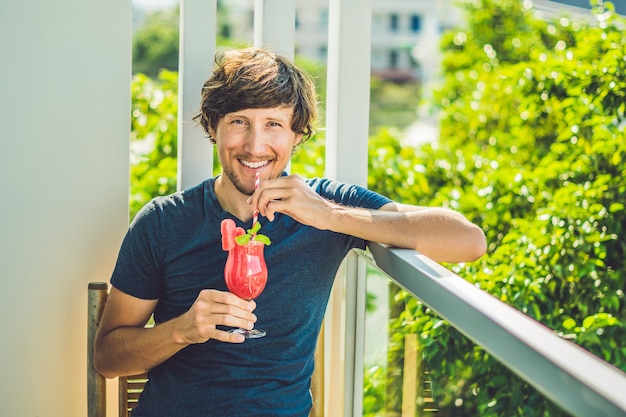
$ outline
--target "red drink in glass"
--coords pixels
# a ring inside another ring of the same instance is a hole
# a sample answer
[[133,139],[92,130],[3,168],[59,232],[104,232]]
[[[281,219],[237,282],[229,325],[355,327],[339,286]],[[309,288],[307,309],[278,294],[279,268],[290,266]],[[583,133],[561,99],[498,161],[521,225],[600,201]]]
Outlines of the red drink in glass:
[[229,252],[224,271],[225,279],[229,291],[242,298],[247,300],[251,300],[259,296],[265,287],[267,280],[267,269],[264,257],[264,250],[265,244],[257,241],[251,241],[244,245],[235,244],[233,249]]
[[[243,234],[243,229],[239,228],[235,228],[234,221],[226,219],[222,223],[222,235],[223,249],[228,251],[228,255],[224,270],[225,281],[229,291],[243,299],[250,300],[255,299],[264,289],[267,282],[267,268],[264,256],[264,251],[265,243],[255,240],[251,240],[244,244],[240,244],[236,242],[236,237]],[[242,334],[247,338],[257,338],[265,336],[266,332],[260,329],[247,330],[240,328],[231,331]]]

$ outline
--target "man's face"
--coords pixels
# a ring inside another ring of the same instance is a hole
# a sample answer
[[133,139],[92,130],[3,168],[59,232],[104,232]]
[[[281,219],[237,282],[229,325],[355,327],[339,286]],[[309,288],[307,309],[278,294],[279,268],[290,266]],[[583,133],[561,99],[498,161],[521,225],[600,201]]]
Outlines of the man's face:
[[223,180],[229,182],[241,193],[245,195],[251,195],[254,191],[255,172],[259,171],[261,180],[278,178],[287,166],[293,147],[300,142],[302,135],[294,133],[291,129],[291,122],[293,114],[293,109],[289,107],[275,107],[273,108],[246,109],[227,114],[219,120],[216,130],[212,134],[216,141],[218,158],[222,167]]

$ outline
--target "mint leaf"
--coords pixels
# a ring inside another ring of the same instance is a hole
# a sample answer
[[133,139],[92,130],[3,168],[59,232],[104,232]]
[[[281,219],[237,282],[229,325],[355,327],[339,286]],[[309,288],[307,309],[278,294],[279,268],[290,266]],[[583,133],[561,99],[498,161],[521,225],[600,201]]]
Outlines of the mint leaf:
[[251,235],[249,234],[244,234],[242,235],[236,236],[235,239],[236,243],[240,245],[241,246],[243,246],[250,242],[251,238]]
[[263,243],[268,246],[271,244],[271,240],[265,235],[260,234],[256,234],[253,239],[253,240],[262,242]]
[[256,222],[252,227],[252,228],[248,230],[248,233],[252,235],[254,235],[260,230],[261,226],[262,225],[258,222]]
[[246,234],[236,236],[235,241],[238,245],[243,246],[247,244],[252,240],[261,242],[267,245],[271,245],[271,240],[266,235],[258,234],[256,233],[260,230],[261,226],[259,222],[258,222],[253,225],[251,229],[248,229]]

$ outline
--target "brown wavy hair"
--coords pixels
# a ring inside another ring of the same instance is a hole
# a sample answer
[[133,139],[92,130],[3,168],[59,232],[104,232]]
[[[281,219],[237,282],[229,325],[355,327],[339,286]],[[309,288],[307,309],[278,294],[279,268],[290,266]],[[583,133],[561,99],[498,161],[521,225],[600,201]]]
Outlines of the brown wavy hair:
[[314,132],[313,124],[317,116],[317,97],[313,80],[308,74],[284,57],[264,49],[256,48],[247,48],[243,49],[223,51],[216,54],[214,71],[210,78],[203,85],[201,97],[201,110],[193,119],[201,125],[211,142],[216,143],[209,130],[216,130],[219,119],[230,113],[249,108],[269,108],[283,106],[293,108],[291,128],[295,133],[303,135],[302,142],[308,139]]

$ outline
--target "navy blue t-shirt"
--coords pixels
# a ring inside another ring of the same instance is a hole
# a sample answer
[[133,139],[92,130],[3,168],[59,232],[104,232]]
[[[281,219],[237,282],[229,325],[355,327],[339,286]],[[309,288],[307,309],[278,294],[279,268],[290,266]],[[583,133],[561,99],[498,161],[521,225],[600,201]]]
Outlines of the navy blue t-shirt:
[[[282,416],[307,417],[312,404],[309,390],[314,364],[313,358],[318,334],[337,269],[347,253],[354,248],[364,249],[366,242],[359,238],[302,225],[286,215],[277,214],[272,223],[260,215],[261,232],[271,238],[272,244],[264,249],[269,279],[264,291],[256,300],[257,327],[267,331],[267,336],[259,339],[249,339],[239,345],[210,340],[205,343],[188,346],[160,365],[149,371],[149,380],[132,417]],[[122,244],[111,282],[117,289],[140,299],[159,299],[154,315],[157,324],[179,316],[189,309],[202,289],[227,290],[222,273],[227,256],[221,245],[221,220],[231,217],[238,226],[249,229],[252,222],[244,223],[220,207],[214,191],[214,177],[192,188],[169,196],[155,198],[140,211],[131,224]],[[320,195],[343,205],[377,209],[391,200],[360,187],[324,179],[313,179],[306,182]]]

